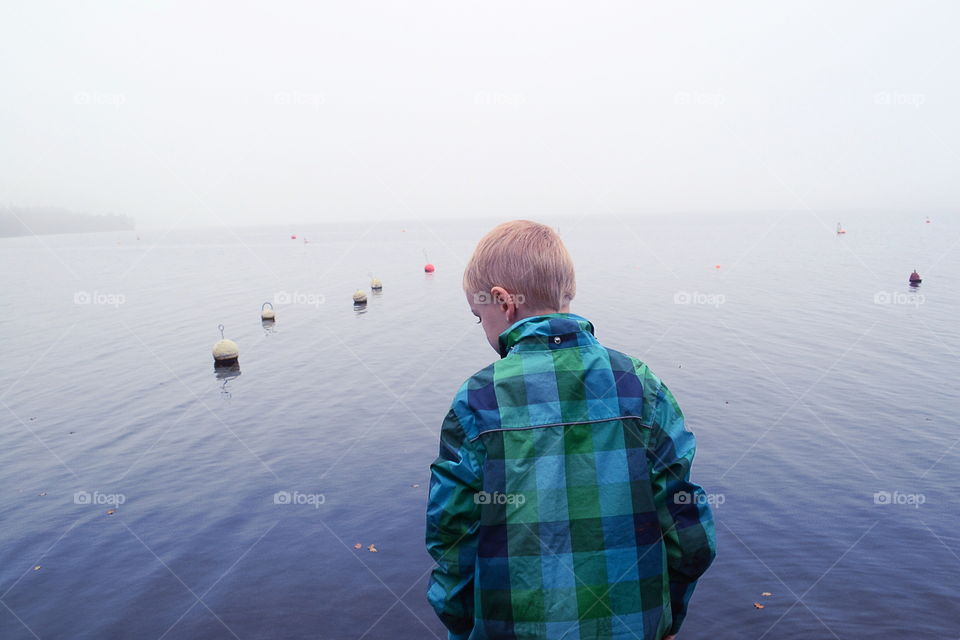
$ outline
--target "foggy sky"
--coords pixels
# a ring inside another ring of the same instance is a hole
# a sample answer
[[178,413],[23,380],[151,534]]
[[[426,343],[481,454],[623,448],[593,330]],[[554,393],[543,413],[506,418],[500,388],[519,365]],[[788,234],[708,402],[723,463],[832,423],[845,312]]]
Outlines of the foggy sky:
[[129,214],[143,227],[314,222],[360,218],[456,217],[790,209],[920,210],[960,206],[958,106],[960,47],[955,33],[960,12],[952,2],[681,2],[568,3],[444,2],[197,3],[5,2],[0,9],[0,204],[64,207],[79,211]]

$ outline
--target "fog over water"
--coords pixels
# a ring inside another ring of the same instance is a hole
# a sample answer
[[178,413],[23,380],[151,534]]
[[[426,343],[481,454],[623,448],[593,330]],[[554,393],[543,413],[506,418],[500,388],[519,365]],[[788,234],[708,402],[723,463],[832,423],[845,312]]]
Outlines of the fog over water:
[[658,212],[853,209],[859,211],[951,208],[960,202],[955,172],[960,139],[956,122],[958,42],[953,33],[960,11],[953,3],[859,2],[724,3],[609,3],[591,6],[550,3],[196,3],[45,2],[3,4],[0,14],[0,205],[63,207],[81,212],[128,214],[142,227],[316,223],[350,218],[393,219]]

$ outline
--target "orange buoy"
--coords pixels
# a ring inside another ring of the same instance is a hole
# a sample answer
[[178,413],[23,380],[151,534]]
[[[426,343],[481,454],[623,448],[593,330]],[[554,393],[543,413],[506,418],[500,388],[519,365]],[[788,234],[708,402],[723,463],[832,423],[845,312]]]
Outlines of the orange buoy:
[[427,273],[433,273],[435,270],[435,266],[431,263],[427,263],[424,267],[424,271]]

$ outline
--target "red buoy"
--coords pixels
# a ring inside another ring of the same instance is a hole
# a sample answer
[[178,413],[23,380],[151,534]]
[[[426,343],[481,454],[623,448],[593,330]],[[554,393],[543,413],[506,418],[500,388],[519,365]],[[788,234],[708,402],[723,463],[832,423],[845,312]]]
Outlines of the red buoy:
[[295,240],[296,238],[297,240],[297,236],[295,235],[291,235],[290,238]]
[[922,282],[921,277],[915,269],[911,274],[908,281],[912,284],[918,284]]
[[427,273],[433,273],[435,270],[435,266],[431,263],[427,263],[424,267],[424,271]]

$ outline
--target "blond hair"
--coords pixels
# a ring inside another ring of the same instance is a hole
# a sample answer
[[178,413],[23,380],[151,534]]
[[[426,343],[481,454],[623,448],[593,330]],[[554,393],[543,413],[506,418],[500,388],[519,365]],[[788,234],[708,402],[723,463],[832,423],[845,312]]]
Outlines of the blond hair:
[[517,297],[517,302],[532,310],[557,311],[565,307],[575,296],[576,286],[573,262],[557,232],[549,226],[527,220],[516,220],[497,225],[480,240],[464,271],[463,287],[469,294],[487,294],[493,286],[501,286]]

